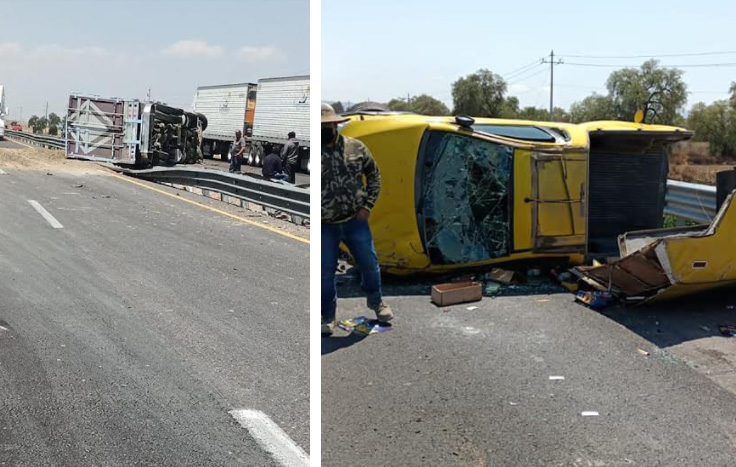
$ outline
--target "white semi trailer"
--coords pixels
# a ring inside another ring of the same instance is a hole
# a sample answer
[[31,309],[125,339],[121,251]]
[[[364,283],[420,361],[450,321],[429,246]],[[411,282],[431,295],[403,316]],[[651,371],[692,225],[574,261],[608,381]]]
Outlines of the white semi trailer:
[[304,171],[309,171],[309,151],[310,145],[309,122],[310,88],[309,75],[260,79],[257,84],[245,83],[198,87],[195,96],[193,110],[206,116],[208,121],[208,126],[204,133],[202,150],[205,158],[217,155],[224,160],[229,160],[229,150],[236,130],[241,130],[247,142],[246,162],[251,165],[261,165],[264,158],[275,146],[281,146],[287,142],[289,132],[294,132],[299,145],[299,168]]

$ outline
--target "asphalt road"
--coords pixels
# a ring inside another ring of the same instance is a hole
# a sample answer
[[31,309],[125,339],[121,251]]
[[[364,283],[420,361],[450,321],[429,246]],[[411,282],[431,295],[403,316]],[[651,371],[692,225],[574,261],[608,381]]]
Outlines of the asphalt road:
[[[445,311],[429,303],[428,289],[386,286],[387,300],[397,314],[391,331],[359,339],[340,330],[333,338],[322,338],[322,466],[668,466],[733,466],[736,458],[736,396],[677,351],[685,340],[705,337],[734,344],[729,338],[716,336],[712,322],[708,332],[696,328],[693,316],[706,310],[703,298],[686,309],[612,309],[603,314],[574,303],[571,293],[484,298],[482,302],[454,306]],[[338,319],[368,314],[362,298],[340,299]],[[732,291],[711,307],[720,311],[709,314],[711,321],[736,320],[736,312],[724,313],[735,298]],[[341,291],[350,295],[355,288],[342,286]],[[596,411],[598,416],[582,416],[586,411]]]
[[12,141],[6,137],[4,139],[0,141],[0,148],[16,149],[20,149],[25,147],[24,146]]
[[[272,419],[297,445],[308,451],[309,428],[308,299],[309,245],[107,176],[6,170],[0,181],[0,466],[263,466],[280,465],[228,412],[237,409],[259,410]],[[27,202],[36,199],[64,228],[54,228]]]

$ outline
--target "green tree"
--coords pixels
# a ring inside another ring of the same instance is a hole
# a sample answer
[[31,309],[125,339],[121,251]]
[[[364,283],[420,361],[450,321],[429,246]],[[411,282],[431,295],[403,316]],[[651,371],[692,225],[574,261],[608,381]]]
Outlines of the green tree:
[[509,103],[504,99],[507,88],[506,82],[498,75],[487,69],[481,69],[474,73],[460,78],[452,84],[453,114],[465,114],[476,117],[498,117],[504,112],[509,112]]
[[736,108],[732,107],[729,101],[721,100],[708,105],[701,102],[694,104],[687,118],[687,127],[695,133],[694,139],[708,142],[711,153],[730,159],[736,159]]
[[392,111],[403,112],[409,112],[409,106],[405,99],[397,98],[393,98],[387,103],[387,107]]
[[[446,105],[437,99],[425,94],[423,94],[412,98],[409,104],[409,110],[418,114],[433,116],[445,116],[450,114],[450,111]],[[389,102],[389,107],[391,107],[391,102]]]
[[509,96],[504,99],[499,113],[497,116],[501,118],[505,118],[512,119],[518,118],[520,111],[520,106],[519,99],[514,96]]
[[[616,112],[614,102],[609,96],[605,96],[594,93],[579,102],[576,102],[571,105],[570,116],[572,122],[576,123],[600,120],[616,120],[618,116]],[[633,116],[630,120],[633,120]]]
[[28,121],[27,126],[32,128],[34,133],[35,132],[37,131],[35,130],[38,124],[38,117],[34,115],[28,119]]
[[28,122],[28,126],[32,127],[34,133],[42,133],[44,129],[48,126],[48,121],[46,117],[38,117],[34,115],[30,118]]
[[339,101],[338,101],[331,104],[333,108],[337,114],[341,114],[345,112],[345,110],[343,104]]
[[58,135],[58,129],[61,123],[61,119],[56,113],[51,113],[48,118],[48,134],[53,135]]
[[657,60],[648,60],[642,64],[641,68],[626,68],[612,72],[607,81],[607,88],[616,113],[616,119],[627,121],[632,121],[637,110],[649,110],[645,116],[646,122],[655,122],[665,124],[675,124],[687,100],[687,87],[682,78],[683,71],[676,69],[668,69],[659,67]]
[[[520,110],[517,118],[524,120],[541,121],[549,121],[549,111],[546,109],[528,106]],[[553,110],[553,121],[558,122],[570,122],[571,117],[569,113],[562,108],[556,106]]]

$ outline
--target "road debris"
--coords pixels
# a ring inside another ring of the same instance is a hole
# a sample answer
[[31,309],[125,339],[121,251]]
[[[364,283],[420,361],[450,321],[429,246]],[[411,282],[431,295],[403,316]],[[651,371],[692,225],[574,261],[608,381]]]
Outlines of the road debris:
[[725,336],[730,337],[736,336],[736,326],[730,325],[719,325],[718,328],[720,333]]
[[576,295],[575,300],[580,302],[594,309],[598,309],[603,308],[608,305],[612,298],[611,294],[607,292],[593,291],[581,291]]
[[469,306],[471,307],[467,307],[466,310],[471,311],[475,310],[479,308],[478,306]]
[[346,331],[363,335],[370,335],[385,332],[392,330],[392,327],[390,323],[383,323],[374,319],[370,319],[364,316],[359,316],[351,319],[338,321],[338,327]]
[[520,276],[518,272],[511,270],[506,270],[499,268],[494,268],[489,272],[482,277],[486,280],[490,280],[506,285],[514,284],[522,282],[524,279]]
[[444,306],[476,301],[480,301],[483,297],[481,284],[477,282],[456,282],[452,283],[439,284],[432,287],[431,298],[432,302],[439,306]]
[[494,282],[487,282],[484,287],[483,290],[483,295],[488,296],[492,296],[496,295],[500,292],[501,288],[501,284]]
[[641,354],[645,356],[649,356],[651,354],[647,351],[639,348],[636,350]]

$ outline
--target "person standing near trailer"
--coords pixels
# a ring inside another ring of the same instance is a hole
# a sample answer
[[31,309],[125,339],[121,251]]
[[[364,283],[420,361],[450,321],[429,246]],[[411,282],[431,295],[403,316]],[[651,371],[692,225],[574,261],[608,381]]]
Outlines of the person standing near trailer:
[[296,135],[294,131],[290,131],[288,134],[288,140],[281,150],[281,157],[283,165],[288,175],[289,175],[288,182],[292,184],[296,184],[296,172],[298,164],[299,143],[296,139]]
[[245,141],[240,130],[237,130],[235,134],[235,139],[232,145],[230,153],[231,158],[230,162],[229,173],[240,173],[242,161],[242,155],[245,150]]

